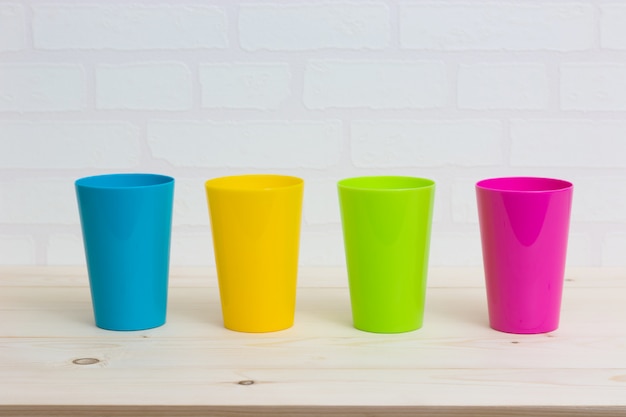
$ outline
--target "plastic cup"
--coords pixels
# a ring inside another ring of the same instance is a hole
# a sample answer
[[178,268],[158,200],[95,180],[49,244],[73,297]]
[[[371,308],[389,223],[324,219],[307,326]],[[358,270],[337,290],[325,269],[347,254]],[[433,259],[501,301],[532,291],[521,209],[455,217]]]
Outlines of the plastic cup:
[[165,323],[166,317],[171,227],[174,185],[174,179],[164,175],[131,173],[93,176],[79,179],[75,183],[90,285],[95,322],[98,327],[111,330],[138,330],[157,327]]
[[224,326],[229,329],[244,332],[266,332],[282,330],[291,327],[294,323],[303,186],[303,180],[296,177],[276,175],[242,175],[209,179],[205,184],[210,216]]
[[557,179],[529,177],[488,178],[476,183],[476,190],[490,326],[495,329],[503,332],[521,334],[546,333],[558,328],[559,323],[573,189],[572,183]]
[[422,327],[425,298],[433,204],[435,183],[428,179],[398,176],[374,176],[343,179],[338,182],[338,186],[353,322],[355,328],[369,332],[386,333],[408,332]]

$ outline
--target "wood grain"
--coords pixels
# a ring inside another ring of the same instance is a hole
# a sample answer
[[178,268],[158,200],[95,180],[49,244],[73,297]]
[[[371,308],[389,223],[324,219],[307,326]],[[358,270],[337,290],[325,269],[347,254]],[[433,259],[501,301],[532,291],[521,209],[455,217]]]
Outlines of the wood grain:
[[149,416],[156,417],[281,417],[317,417],[321,415],[329,417],[469,417],[523,417],[534,416],[557,417],[618,417],[626,414],[625,407],[570,407],[566,406],[552,407],[533,406],[525,407],[457,407],[453,406],[419,407],[386,406],[368,407],[347,406],[337,407],[311,406],[278,406],[234,407],[214,406],[209,407],[199,406],[128,406],[118,407],[104,406],[100,407],[82,406],[36,406],[27,408],[19,407],[5,407],[0,410],[0,416],[6,417],[14,416],[46,417],[51,415],[74,417],[100,417],[104,416],[117,417]]
[[433,270],[431,275],[438,284],[429,286],[424,328],[410,333],[387,335],[364,333],[352,328],[347,287],[333,284],[342,277],[342,269],[307,269],[304,275],[329,285],[299,287],[295,326],[285,331],[261,334],[236,333],[223,328],[216,285],[203,267],[172,271],[167,324],[159,328],[134,332],[111,332],[94,326],[86,275],[82,268],[10,268],[0,268],[0,415],[38,416],[51,415],[83,416],[104,415],[248,416],[255,415],[401,416],[416,415],[452,416],[591,415],[626,415],[626,272],[617,270],[590,269],[568,271],[560,329],[547,335],[514,335],[497,332],[488,327],[484,289],[476,283],[476,270],[449,269]]

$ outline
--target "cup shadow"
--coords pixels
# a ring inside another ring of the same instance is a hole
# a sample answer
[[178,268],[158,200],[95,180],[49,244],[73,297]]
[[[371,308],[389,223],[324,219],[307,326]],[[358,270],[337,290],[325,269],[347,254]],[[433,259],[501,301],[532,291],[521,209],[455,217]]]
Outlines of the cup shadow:
[[341,327],[353,329],[353,325],[350,300],[347,289],[339,290],[335,288],[304,288],[299,290],[296,305],[296,314],[295,318],[296,322],[305,325],[321,325],[321,323],[327,323]]
[[[437,289],[438,294],[429,300],[427,295],[426,309],[425,314],[425,321],[432,320],[449,322],[454,323],[463,323],[485,328],[489,328],[489,323],[486,299],[483,297],[467,296],[463,293],[463,289]],[[474,288],[466,288],[467,292],[479,290]]]
[[221,308],[218,291],[216,288],[210,287],[186,288],[183,287],[179,288],[171,288],[168,301],[168,322],[181,321],[189,324],[200,325],[208,325],[212,327],[220,328],[224,327]]

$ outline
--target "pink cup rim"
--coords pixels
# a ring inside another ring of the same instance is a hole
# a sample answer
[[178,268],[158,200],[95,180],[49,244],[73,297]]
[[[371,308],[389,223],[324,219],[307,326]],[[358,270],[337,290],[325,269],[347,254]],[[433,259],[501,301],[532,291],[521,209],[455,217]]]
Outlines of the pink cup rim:
[[559,179],[542,177],[519,176],[517,177],[501,177],[484,179],[476,183],[477,188],[490,191],[520,193],[541,193],[563,191],[573,188],[573,184],[571,182]]

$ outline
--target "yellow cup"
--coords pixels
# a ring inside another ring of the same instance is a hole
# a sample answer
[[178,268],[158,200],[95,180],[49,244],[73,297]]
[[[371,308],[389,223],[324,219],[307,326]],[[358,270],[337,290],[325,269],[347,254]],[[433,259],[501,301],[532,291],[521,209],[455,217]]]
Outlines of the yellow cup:
[[232,330],[246,332],[267,332],[281,330],[292,327],[294,319],[303,189],[304,181],[297,177],[277,175],[243,175],[215,178],[205,182],[213,238],[224,326]]

